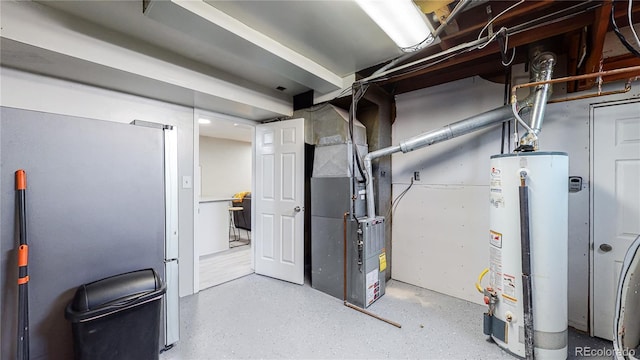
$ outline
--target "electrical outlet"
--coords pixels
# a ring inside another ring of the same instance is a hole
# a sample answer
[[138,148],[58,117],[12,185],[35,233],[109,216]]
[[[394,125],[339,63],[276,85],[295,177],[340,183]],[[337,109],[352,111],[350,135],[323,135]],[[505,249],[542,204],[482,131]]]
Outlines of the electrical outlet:
[[420,173],[419,171],[415,171],[414,174],[414,180],[416,181],[420,181]]

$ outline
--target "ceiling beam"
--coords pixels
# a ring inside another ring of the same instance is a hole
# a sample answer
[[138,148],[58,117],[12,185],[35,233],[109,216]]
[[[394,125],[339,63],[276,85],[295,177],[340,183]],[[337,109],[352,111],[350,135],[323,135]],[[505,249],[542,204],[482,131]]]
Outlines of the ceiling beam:
[[341,89],[344,84],[343,78],[323,66],[236,19],[202,0],[189,1],[185,0],[151,0],[145,12],[146,16],[206,43],[232,43],[240,56],[260,59],[266,71],[272,71],[291,80],[321,93],[325,93]]
[[[563,34],[567,32],[574,31],[592,23],[594,18],[593,11],[577,15],[568,21],[564,21],[549,25],[540,27],[524,32],[510,36],[509,41],[510,48],[521,46],[536,42],[558,35]],[[408,73],[394,78],[387,83],[400,81],[412,78],[463,63],[469,63],[474,60],[488,56],[492,54],[499,53],[500,49],[496,42],[492,42],[483,49],[475,50],[453,58],[449,60],[424,69]],[[499,60],[495,66],[501,66]]]
[[[394,94],[401,94],[413,91],[443,83],[462,79],[474,76],[480,74],[494,74],[501,69],[497,68],[496,64],[500,64],[500,56],[496,54],[483,57],[478,61],[471,64],[460,64],[450,67],[438,69],[426,74],[392,84],[386,87]],[[504,67],[500,68],[504,71]]]
[[[513,23],[519,23],[523,21],[523,17],[533,14],[537,11],[540,11],[553,5],[553,1],[547,0],[543,1],[534,1],[526,2],[506,13],[492,23],[495,28],[510,25]],[[439,45],[443,51],[459,44],[462,37],[470,40],[471,35],[477,36],[480,30],[484,27],[488,20],[486,21],[482,21],[473,25],[467,26],[460,24],[462,28],[460,31],[448,36],[441,37],[441,42]],[[492,13],[494,17],[513,4],[500,2],[492,4],[490,1],[487,6],[494,6]],[[476,17],[480,17],[480,13],[476,13]],[[485,12],[486,6],[484,6],[482,12]],[[460,18],[460,23],[464,20]],[[497,5],[503,5],[500,7]]]
[[[182,104],[189,106],[202,103],[211,111],[225,111],[237,116],[256,120],[265,118],[292,114],[291,99],[279,98],[202,73],[113,43],[97,40],[78,30],[104,31],[105,30],[35,2],[8,2],[2,2],[2,65],[101,87],[167,101],[166,98],[178,93]],[[29,61],[30,55],[36,53],[35,61]],[[11,53],[21,55],[12,59]],[[127,90],[123,87],[130,87],[134,90]],[[10,44],[12,51],[6,49]],[[140,43],[130,42],[134,46]]]
[[[609,20],[611,15],[612,3],[611,1],[606,1],[603,5],[596,9],[594,17],[594,22],[591,31],[591,40],[589,44],[590,52],[585,64],[584,73],[591,73],[599,71],[606,34],[609,26]],[[577,88],[578,91],[587,90],[593,87],[596,81],[596,78],[579,81]]]
[[[567,53],[567,76],[572,76],[577,75],[578,65],[583,55],[583,52],[586,51],[586,27],[565,34],[563,41],[563,45]],[[577,81],[567,82],[567,92],[572,93],[576,91]]]
[[[640,58],[637,57],[631,54],[626,54],[605,59],[603,63],[603,71],[623,68],[636,66],[640,66]],[[640,71],[635,73],[629,73],[613,75],[606,76],[603,78],[603,82],[610,82],[620,80],[624,80],[635,77],[640,77]]]

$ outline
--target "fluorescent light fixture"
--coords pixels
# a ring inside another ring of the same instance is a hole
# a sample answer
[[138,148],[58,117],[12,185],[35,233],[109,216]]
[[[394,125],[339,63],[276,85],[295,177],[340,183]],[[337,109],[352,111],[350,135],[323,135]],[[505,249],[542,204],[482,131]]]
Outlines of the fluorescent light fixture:
[[233,126],[240,129],[252,129],[252,126],[248,125],[249,124],[238,123],[234,123]]
[[425,47],[433,42],[432,29],[425,15],[415,4],[412,0],[355,0],[356,2],[375,23],[405,52],[415,51],[421,48]]
[[200,118],[199,117],[198,123],[201,124],[210,124],[211,122],[211,120]]

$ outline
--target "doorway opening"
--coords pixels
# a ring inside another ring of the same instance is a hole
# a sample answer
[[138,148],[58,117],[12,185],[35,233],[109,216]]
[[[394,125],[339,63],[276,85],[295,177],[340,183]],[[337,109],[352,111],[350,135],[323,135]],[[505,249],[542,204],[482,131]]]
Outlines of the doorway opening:
[[201,290],[230,281],[254,272],[253,265],[252,218],[253,152],[254,126],[252,122],[223,115],[202,114],[198,116],[199,128],[198,151],[200,180],[199,195],[196,236],[198,263],[198,288]]

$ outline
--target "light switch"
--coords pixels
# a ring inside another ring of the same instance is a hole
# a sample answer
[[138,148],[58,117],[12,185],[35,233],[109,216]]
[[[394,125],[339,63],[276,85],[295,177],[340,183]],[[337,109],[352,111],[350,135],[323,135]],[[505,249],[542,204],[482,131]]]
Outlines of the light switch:
[[184,189],[188,189],[192,188],[192,177],[190,176],[183,176],[182,179],[182,188]]

